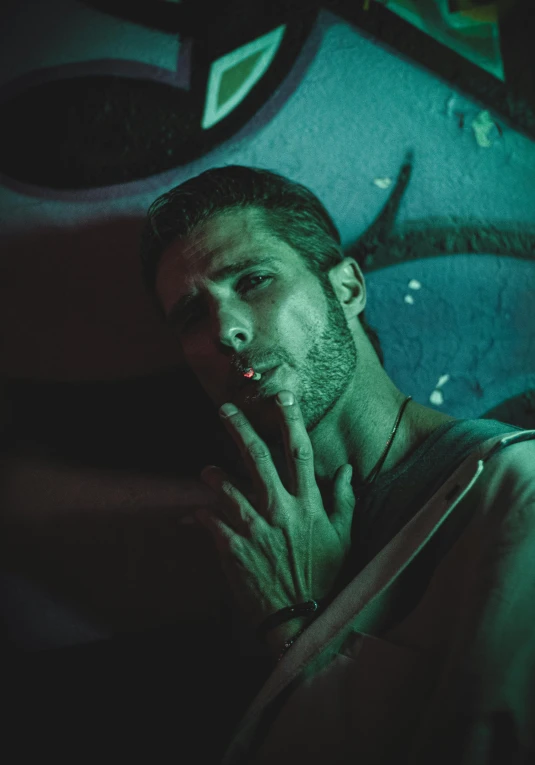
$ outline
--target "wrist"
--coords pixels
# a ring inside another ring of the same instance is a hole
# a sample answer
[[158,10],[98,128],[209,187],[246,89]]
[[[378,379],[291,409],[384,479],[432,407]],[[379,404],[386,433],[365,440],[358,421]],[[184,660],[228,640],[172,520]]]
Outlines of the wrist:
[[270,653],[276,659],[282,650],[286,641],[292,638],[313,620],[309,617],[304,616],[294,618],[275,627],[266,634],[264,641],[267,646]]

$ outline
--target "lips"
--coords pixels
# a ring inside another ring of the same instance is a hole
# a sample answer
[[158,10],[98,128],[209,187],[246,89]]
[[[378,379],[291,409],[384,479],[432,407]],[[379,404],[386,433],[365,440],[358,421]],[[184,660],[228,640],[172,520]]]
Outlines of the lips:
[[263,371],[261,370],[254,370],[257,371],[262,375],[261,379],[267,378],[270,375],[275,372],[278,368],[278,366],[273,366],[275,367],[268,368]]
[[266,366],[262,367],[263,366],[256,366],[252,365],[250,366],[245,368],[245,372],[246,371],[252,368],[254,371],[263,374],[275,368],[275,365],[269,366],[271,367]]
[[259,387],[262,387],[269,382],[276,373],[280,365],[267,369],[263,372],[261,372],[261,380],[251,380],[245,381],[251,385]]
[[262,384],[266,380],[270,378],[273,373],[277,370],[280,365],[262,368],[260,367],[253,367],[254,371],[261,374],[261,380],[253,380],[250,378],[246,378],[242,376],[241,381],[241,387],[249,386],[253,385],[257,386]]
[[246,381],[252,379],[250,378],[243,377],[243,372],[251,371],[251,369],[263,375],[275,368],[275,365],[267,366],[262,366],[251,365],[242,367],[243,371],[239,376]]

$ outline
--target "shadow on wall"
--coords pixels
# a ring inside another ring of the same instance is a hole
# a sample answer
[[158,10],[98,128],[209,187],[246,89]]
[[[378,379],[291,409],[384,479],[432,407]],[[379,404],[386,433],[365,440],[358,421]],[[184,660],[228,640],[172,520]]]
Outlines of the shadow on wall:
[[504,402],[485,413],[482,418],[493,419],[527,429],[535,429],[535,390],[529,390]]
[[177,339],[160,319],[143,288],[138,250],[141,219],[125,218],[69,229],[46,229],[7,241],[3,266],[5,297],[0,303],[0,324],[6,328],[4,348],[4,408],[10,415],[9,433],[3,437],[11,449],[62,459],[71,464],[184,475],[196,472],[204,458],[216,459],[222,448],[232,454],[235,448],[221,424],[214,406],[189,370],[180,364]]
[[156,314],[142,285],[139,255],[139,241],[143,217],[112,217],[98,222],[69,224],[66,220],[56,227],[40,227],[25,233],[3,237],[2,274],[3,295],[0,304],[0,321],[7,329],[4,345],[4,371],[8,378],[64,381],[117,380],[131,378],[175,366],[178,359],[176,339]]
[[[83,465],[127,469],[162,475],[194,475],[205,463],[236,456],[235,446],[222,427],[214,407],[187,367],[180,365],[176,338],[160,319],[143,289],[138,251],[142,219],[132,217],[72,228],[39,230],[7,241],[3,266],[4,295],[0,305],[0,322],[6,328],[4,367],[7,373],[4,398],[11,410],[10,440],[13,448],[33,451]],[[397,209],[409,179],[411,162],[410,154],[382,212],[358,241],[344,248],[347,255],[359,261],[365,273],[417,258],[438,257],[442,254],[493,252],[531,260],[535,237],[532,231],[501,231],[495,227],[432,222],[394,229]],[[484,415],[523,427],[532,427],[534,418],[533,392],[528,391]]]
[[[42,517],[16,518],[4,525],[1,544],[2,564],[0,575],[0,616],[8,621],[16,642],[35,635],[42,647],[50,629],[52,646],[77,624],[81,635],[87,634],[88,640],[104,635],[159,627],[175,623],[217,622],[228,596],[216,552],[206,532],[193,523],[184,523],[176,508],[160,508],[152,504],[145,507],[113,506],[96,508],[89,506],[46,510],[39,507]],[[126,478],[122,486],[123,500],[128,503],[128,482]],[[72,643],[85,642],[75,636]],[[17,603],[15,611],[9,606]]]

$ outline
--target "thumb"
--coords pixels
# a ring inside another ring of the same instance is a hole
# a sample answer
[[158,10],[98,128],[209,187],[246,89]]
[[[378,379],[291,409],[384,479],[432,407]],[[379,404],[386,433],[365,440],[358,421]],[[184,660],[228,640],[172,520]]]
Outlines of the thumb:
[[345,540],[350,538],[352,520],[356,504],[355,495],[351,483],[353,469],[351,465],[347,464],[339,468],[335,479],[334,490],[334,510],[330,518],[332,524],[341,539]]

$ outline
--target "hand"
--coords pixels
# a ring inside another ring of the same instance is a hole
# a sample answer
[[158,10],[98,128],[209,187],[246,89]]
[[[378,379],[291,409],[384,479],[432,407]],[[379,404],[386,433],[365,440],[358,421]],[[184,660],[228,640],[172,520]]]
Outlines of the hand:
[[285,406],[277,403],[290,479],[290,492],[283,486],[267,446],[254,430],[242,412],[238,410],[224,421],[239,448],[256,490],[250,497],[256,506],[235,486],[226,473],[218,468],[208,467],[201,472],[201,479],[221,496],[221,511],[216,514],[212,509],[204,512],[201,521],[211,532],[220,555],[221,564],[234,596],[255,628],[270,615],[285,607],[313,599],[320,600],[328,595],[349,552],[351,527],[355,504],[348,466],[344,464],[337,471],[334,483],[334,502],[332,515],[328,516],[315,478],[312,446],[297,403]]

